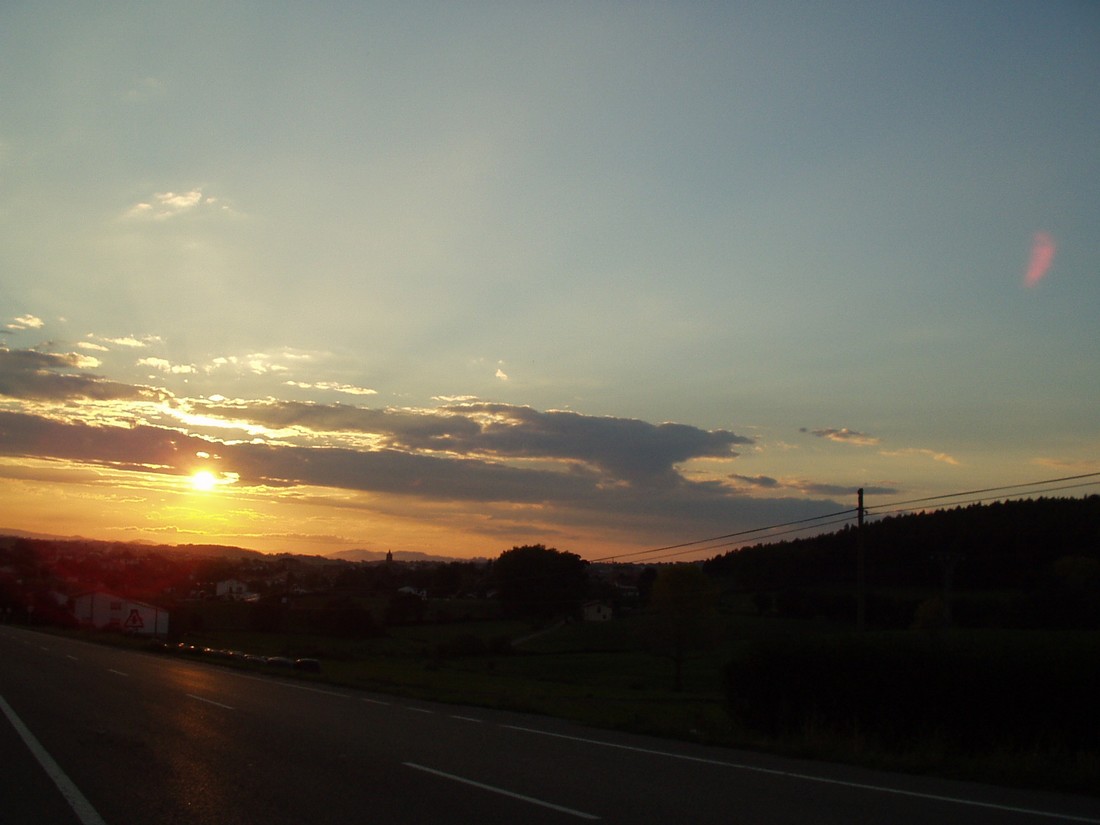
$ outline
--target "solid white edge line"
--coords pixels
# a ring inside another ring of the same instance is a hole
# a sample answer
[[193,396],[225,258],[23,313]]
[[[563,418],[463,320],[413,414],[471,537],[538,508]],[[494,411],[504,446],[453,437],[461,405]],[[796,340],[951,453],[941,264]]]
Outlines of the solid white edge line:
[[601,817],[565,807],[472,780],[410,762],[403,762],[405,766],[425,772],[454,781],[533,804],[588,820],[597,820]]
[[192,694],[186,694],[187,697],[203,702],[228,710],[233,710],[236,708],[207,698]]
[[4,699],[0,695],[0,708],[47,774],[57,787],[83,825],[107,825],[91,804],[24,724]]
[[880,786],[756,766],[681,754],[556,733],[518,726],[504,724],[500,727],[530,733],[641,753],[731,768],[741,770],[827,784],[969,806],[1062,820],[1100,825],[1100,819],[1069,814],[1033,809],[907,790],[885,786]]

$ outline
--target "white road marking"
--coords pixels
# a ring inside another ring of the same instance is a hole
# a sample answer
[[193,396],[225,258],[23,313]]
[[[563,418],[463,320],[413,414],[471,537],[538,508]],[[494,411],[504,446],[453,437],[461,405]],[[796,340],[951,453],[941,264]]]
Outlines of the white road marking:
[[458,720],[471,722],[476,723],[482,723],[483,720],[476,718],[459,715],[452,714],[451,718]]
[[368,703],[380,705],[387,706],[391,705],[391,702],[367,698],[363,697],[361,701]]
[[107,825],[91,804],[24,724],[4,699],[0,696],[0,709],[19,734],[24,742],[59,790],[83,825]]
[[124,677],[128,677],[128,674],[117,670],[112,669],[108,669],[108,672]]
[[425,714],[432,714],[435,712],[428,709],[417,707],[410,706],[406,706],[407,711],[408,710]]
[[275,684],[284,687],[308,692],[312,692],[344,699],[351,698],[348,694],[311,687],[303,685],[293,684],[289,682],[273,678],[266,678],[237,673],[227,670],[226,673],[240,678],[263,682],[266,684]]
[[192,694],[185,694],[190,698],[216,706],[224,709],[231,710],[236,709],[231,706],[206,698]]
[[524,727],[504,724],[502,727],[522,732],[531,733],[618,749],[682,760],[726,767],[740,770],[884,793],[919,798],[981,808],[991,809],[1047,818],[1100,825],[1100,819],[1089,817],[1032,809],[949,796],[945,796],[825,777],[687,755],[538,730]]
[[74,661],[80,661],[77,657],[70,654],[67,654],[67,658]]
[[406,766],[454,781],[506,796],[588,820],[599,820],[599,816],[579,811],[493,786],[409,762],[403,762]]

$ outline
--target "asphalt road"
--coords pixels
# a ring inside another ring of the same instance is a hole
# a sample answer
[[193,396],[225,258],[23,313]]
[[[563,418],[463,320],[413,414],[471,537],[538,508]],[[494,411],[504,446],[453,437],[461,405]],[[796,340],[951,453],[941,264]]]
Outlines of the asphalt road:
[[885,773],[595,730],[541,717],[413,701],[250,674],[198,661],[118,650],[0,625],[0,822],[96,825],[281,823],[558,823],[590,821],[617,823],[720,823],[724,825],[906,823],[1100,823],[1100,800]]

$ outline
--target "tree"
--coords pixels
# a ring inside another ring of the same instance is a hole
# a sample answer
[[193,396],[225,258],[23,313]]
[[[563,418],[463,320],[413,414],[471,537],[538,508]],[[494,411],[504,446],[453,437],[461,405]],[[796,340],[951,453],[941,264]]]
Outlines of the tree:
[[679,691],[683,689],[683,665],[689,651],[707,647],[712,639],[717,590],[701,568],[693,564],[678,564],[660,569],[653,583],[649,606],[651,624],[650,641],[653,651],[672,659],[674,667],[674,690]]
[[587,563],[576,554],[558,551],[540,544],[515,547],[501,554],[494,564],[493,573],[504,614],[511,617],[542,621],[558,616],[578,614],[585,595],[587,586]]

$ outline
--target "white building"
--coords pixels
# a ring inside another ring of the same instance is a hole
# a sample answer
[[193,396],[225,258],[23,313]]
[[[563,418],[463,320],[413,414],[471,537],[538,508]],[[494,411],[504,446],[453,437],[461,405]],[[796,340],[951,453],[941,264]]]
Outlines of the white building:
[[73,599],[73,612],[78,623],[82,625],[102,629],[116,630],[145,635],[167,635],[170,614],[162,608],[131,600],[101,591],[82,593]]
[[215,597],[232,600],[249,600],[252,595],[251,591],[246,583],[236,579],[228,579],[226,580],[218,581],[215,586]]
[[613,616],[613,612],[611,606],[605,603],[597,601],[588,601],[583,606],[583,619],[587,622],[598,622],[611,620]]

